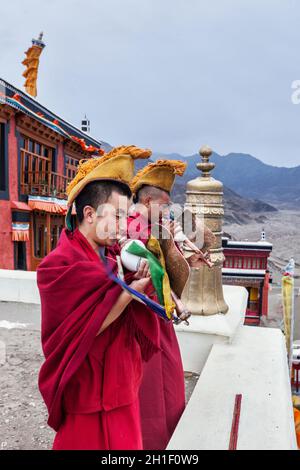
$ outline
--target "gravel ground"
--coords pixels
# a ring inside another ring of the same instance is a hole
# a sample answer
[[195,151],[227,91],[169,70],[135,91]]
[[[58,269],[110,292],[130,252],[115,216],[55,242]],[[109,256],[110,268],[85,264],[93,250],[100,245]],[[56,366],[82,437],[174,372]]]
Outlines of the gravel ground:
[[295,317],[294,340],[300,340],[300,242],[300,236],[299,232],[300,228],[300,210],[281,210],[277,212],[267,214],[267,221],[264,223],[258,223],[252,220],[248,225],[224,224],[224,231],[232,235],[237,240],[259,241],[262,228],[265,227],[267,241],[273,243],[273,250],[270,259],[269,265],[273,280],[273,286],[269,298],[269,314],[267,319],[263,319],[262,326],[280,328],[282,321],[281,277],[282,277],[281,271],[286,265],[292,256],[296,261],[295,280]]
[[0,367],[1,378],[0,389],[0,445],[2,450],[41,450],[51,448],[54,434],[46,423],[47,413],[37,386],[37,375],[43,359],[40,343],[40,332],[25,329],[0,329],[0,340],[6,344],[6,363]]
[[[5,343],[6,351],[6,362],[0,366],[1,381],[0,386],[0,450],[42,450],[51,449],[55,433],[47,426],[47,412],[39,392],[37,385],[38,372],[43,361],[43,357],[40,342],[40,332],[27,329],[8,329],[0,328],[0,342]],[[186,373],[186,384],[187,400],[189,399],[198,379],[198,375]]]

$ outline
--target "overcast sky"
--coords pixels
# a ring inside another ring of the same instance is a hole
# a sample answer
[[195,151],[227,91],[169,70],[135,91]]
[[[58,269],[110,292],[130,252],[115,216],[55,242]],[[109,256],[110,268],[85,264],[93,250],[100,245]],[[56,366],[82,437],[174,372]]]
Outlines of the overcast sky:
[[47,46],[41,58],[38,88],[38,101],[77,126],[86,112],[91,121],[93,136],[115,145],[133,144],[150,147],[155,151],[188,155],[196,153],[201,145],[207,143],[218,153],[241,152],[251,154],[267,163],[283,166],[300,165],[300,106],[292,103],[292,82],[300,79],[300,0],[50,0],[11,0],[2,4],[0,11],[0,77],[21,88],[24,81],[22,77],[24,52],[30,45],[32,37],[44,31]]

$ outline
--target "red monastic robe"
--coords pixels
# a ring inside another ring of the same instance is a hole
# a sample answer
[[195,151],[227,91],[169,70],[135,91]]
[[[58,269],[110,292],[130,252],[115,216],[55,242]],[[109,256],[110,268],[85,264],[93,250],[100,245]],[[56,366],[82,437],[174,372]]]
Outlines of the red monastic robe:
[[[183,366],[177,337],[172,323],[159,318],[160,342],[160,347],[161,351],[153,356],[150,361],[144,364],[142,382],[139,395],[142,425],[143,443],[144,450],[161,450],[165,449],[176,427],[185,407],[185,387]],[[129,238],[138,238],[146,244],[151,231],[151,227],[148,222],[142,219],[141,215],[137,213],[128,218],[128,234]],[[138,219],[140,224],[136,225]]]
[[[119,318],[97,337],[97,333],[121,292],[121,288],[108,278],[101,260],[87,240],[77,229],[74,233],[64,230],[60,238],[57,248],[42,261],[38,270],[37,277],[41,297],[42,319],[42,343],[45,361],[41,368],[39,376],[39,387],[49,412],[48,424],[57,432],[52,449],[104,450],[133,450],[142,449],[142,441],[138,393],[142,377],[142,363],[149,360],[159,349],[159,334],[158,319],[153,313],[136,301],[132,301]],[[110,268],[116,272],[116,263],[114,253],[111,248],[107,254]]]

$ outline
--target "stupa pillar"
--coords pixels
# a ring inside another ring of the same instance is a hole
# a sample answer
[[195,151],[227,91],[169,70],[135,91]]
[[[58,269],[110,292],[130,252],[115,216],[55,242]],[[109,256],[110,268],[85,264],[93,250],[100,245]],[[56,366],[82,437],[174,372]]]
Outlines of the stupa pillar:
[[188,182],[186,190],[186,200],[185,209],[190,211],[195,216],[200,216],[207,227],[212,230],[216,238],[215,244],[210,251],[213,267],[209,268],[206,264],[201,263],[198,267],[191,268],[190,277],[183,294],[182,299],[187,308],[194,315],[209,316],[219,314],[226,314],[229,308],[224,299],[222,280],[222,269],[224,261],[224,256],[222,246],[222,226],[224,214],[223,195],[223,184],[212,177],[211,172],[215,168],[215,164],[209,161],[212,151],[209,147],[205,146],[200,149],[201,162],[196,167],[201,171],[201,175],[195,179]]

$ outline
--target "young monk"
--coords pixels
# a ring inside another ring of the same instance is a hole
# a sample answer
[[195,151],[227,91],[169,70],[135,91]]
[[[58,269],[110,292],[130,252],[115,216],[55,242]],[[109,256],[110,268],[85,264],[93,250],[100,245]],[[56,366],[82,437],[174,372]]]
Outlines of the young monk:
[[[42,308],[42,343],[45,359],[39,375],[39,387],[49,412],[48,424],[57,432],[53,446],[53,450],[142,450],[142,439],[138,395],[142,374],[142,360],[147,361],[159,350],[158,319],[154,314],[135,300],[109,277],[108,272],[117,273],[117,264],[113,247],[118,236],[118,222],[121,199],[123,207],[129,204],[131,193],[129,187],[133,174],[134,158],[147,157],[152,153],[132,147],[117,148],[102,158],[92,159],[80,164],[77,175],[68,188],[68,201],[70,208],[75,200],[78,224],[77,230],[64,229],[57,248],[44,259],[38,270],[37,276]],[[137,292],[143,292],[149,283],[149,274],[147,266],[141,264],[139,272],[126,280]],[[104,255],[107,260],[107,265],[101,260]]]

